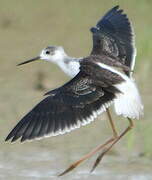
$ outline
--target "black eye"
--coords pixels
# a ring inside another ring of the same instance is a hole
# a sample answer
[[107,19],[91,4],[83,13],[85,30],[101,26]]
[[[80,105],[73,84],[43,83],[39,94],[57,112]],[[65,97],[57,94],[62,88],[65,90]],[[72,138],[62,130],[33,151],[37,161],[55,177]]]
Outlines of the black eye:
[[46,51],[46,54],[50,54],[50,51]]

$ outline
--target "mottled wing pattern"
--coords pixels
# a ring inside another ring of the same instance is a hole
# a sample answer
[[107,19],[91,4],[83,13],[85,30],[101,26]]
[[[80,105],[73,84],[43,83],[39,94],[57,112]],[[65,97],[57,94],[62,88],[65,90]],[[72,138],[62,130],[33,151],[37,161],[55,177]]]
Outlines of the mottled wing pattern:
[[[47,93],[48,96],[37,105],[26,115],[19,122],[9,134],[6,139],[6,141],[11,139],[12,142],[17,140],[17,139],[21,138],[21,142],[28,140],[36,139],[49,136],[54,136],[68,132],[74,129],[78,128],[82,125],[86,125],[92,121],[108,107],[109,107],[115,97],[115,93],[120,93],[113,85],[114,81],[111,76],[111,81],[107,82],[107,77],[109,78],[108,74],[102,77],[102,74],[106,74],[108,71],[102,72],[101,68],[95,73],[94,73],[96,66],[91,63],[90,64],[85,61],[81,62],[81,69],[78,75],[70,81],[61,87],[57,89],[51,91]],[[114,79],[117,77],[113,77]]]
[[[133,29],[129,20],[127,17],[127,15],[123,13],[123,10],[119,9],[119,6],[116,6],[106,13],[102,19],[97,23],[96,27],[91,27],[91,31],[93,34],[93,48],[91,54],[98,54],[107,53],[111,55],[111,56],[118,57],[121,62],[125,65],[129,67],[133,70],[135,61],[136,50],[134,44],[134,38]],[[125,71],[125,73],[129,76],[131,72]]]

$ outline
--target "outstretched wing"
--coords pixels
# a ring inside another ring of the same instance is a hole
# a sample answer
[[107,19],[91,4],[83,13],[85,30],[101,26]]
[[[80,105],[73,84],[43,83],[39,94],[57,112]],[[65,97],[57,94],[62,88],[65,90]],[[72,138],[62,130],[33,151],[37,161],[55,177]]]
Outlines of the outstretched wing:
[[92,64],[89,69],[89,64],[84,61],[84,65],[81,66],[81,70],[77,76],[76,76],[70,81],[63,86],[47,93],[48,96],[32,109],[28,114],[24,116],[21,120],[9,134],[6,139],[6,141],[11,139],[12,142],[17,140],[17,139],[21,138],[21,142],[28,140],[50,136],[54,136],[59,134],[63,134],[72,130],[78,128],[82,125],[86,125],[92,121],[101,113],[106,110],[107,107],[109,107],[115,97],[115,93],[119,91],[112,85],[115,81],[111,81],[106,84],[106,77],[110,78],[108,74],[102,77],[102,74],[105,74],[99,68],[98,73],[95,73]]
[[[117,57],[118,57],[123,64],[127,66],[132,70],[134,69],[136,51],[134,43],[134,36],[133,29],[129,20],[127,17],[127,15],[123,13],[123,10],[119,9],[119,6],[116,6],[106,13],[102,19],[97,23],[96,27],[91,27],[91,31],[93,34],[93,48],[91,54],[96,55],[104,53],[107,53],[112,56]],[[129,77],[131,72],[125,72]]]

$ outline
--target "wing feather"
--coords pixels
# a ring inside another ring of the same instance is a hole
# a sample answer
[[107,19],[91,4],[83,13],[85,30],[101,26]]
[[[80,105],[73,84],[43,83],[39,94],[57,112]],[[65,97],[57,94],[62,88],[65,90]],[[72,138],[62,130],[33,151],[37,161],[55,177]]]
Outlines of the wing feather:
[[[119,9],[119,6],[116,6],[106,13],[97,24],[96,27],[91,28],[91,32],[93,33],[93,48],[91,54],[102,54],[105,52],[115,57],[118,57],[121,62],[132,70],[134,69],[136,50],[134,43],[134,35],[133,28],[126,14],[123,13],[123,10]],[[130,76],[132,72],[125,71],[125,73],[129,76]]]
[[[39,139],[45,137],[54,136],[65,133],[80,127],[80,126],[85,125],[91,122],[100,114],[105,111],[107,107],[109,107],[115,98],[115,94],[120,92],[114,87],[114,80],[106,84],[108,76],[106,76],[107,70],[103,72],[100,67],[99,71],[93,72],[89,75],[87,70],[85,68],[89,69],[90,72],[95,70],[97,67],[90,63],[90,70],[88,63],[86,67],[86,63],[84,60],[81,66],[84,66],[80,71],[78,75],[61,87],[46,94],[49,95],[45,98],[38,104],[26,115],[19,122],[9,134],[6,139],[6,141],[11,139],[12,142],[17,140],[17,139],[21,138],[21,142],[26,140]],[[101,82],[101,84],[96,82],[96,79]],[[118,80],[114,75],[113,78]]]

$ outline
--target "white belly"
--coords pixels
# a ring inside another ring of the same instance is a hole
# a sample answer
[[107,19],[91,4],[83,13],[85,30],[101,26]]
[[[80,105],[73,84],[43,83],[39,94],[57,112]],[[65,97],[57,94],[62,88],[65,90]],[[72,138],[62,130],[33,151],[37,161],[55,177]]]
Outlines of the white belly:
[[118,71],[107,65],[100,62],[98,63],[97,63],[100,67],[108,70],[112,72],[117,74],[122,77],[125,81],[119,84],[115,85],[122,93],[117,94],[117,98],[114,101],[114,105],[116,113],[116,114],[121,115],[122,115],[125,117],[131,118],[134,119],[134,118],[139,119],[140,116],[143,115],[143,107],[139,93],[135,83],[134,83],[133,79],[130,78],[124,74]]
[[121,84],[115,85],[122,93],[123,94],[118,94],[116,99],[114,100],[114,104],[115,110],[118,115],[123,115],[124,117],[128,117],[134,119],[134,118],[139,119],[139,117],[143,115],[143,107],[139,93],[137,88],[135,84],[132,79],[127,78],[127,80]]

